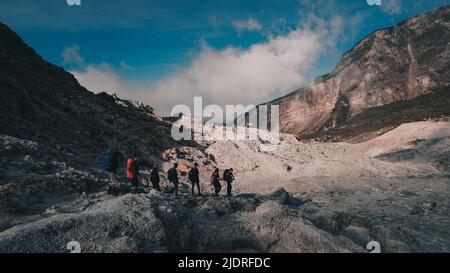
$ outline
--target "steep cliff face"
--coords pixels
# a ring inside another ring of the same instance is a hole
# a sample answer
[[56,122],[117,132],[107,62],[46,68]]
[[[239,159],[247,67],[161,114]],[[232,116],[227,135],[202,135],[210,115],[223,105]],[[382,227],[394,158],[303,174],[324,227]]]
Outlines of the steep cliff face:
[[315,79],[314,84],[300,89],[284,97],[271,102],[268,104],[279,104],[281,111],[280,123],[283,131],[298,134],[312,133],[336,128],[345,124],[345,122],[369,109],[386,105],[396,102],[407,101],[438,90],[448,90],[450,83],[450,5],[420,16],[414,17],[393,27],[379,30],[365,38],[343,56],[340,62],[332,73]]

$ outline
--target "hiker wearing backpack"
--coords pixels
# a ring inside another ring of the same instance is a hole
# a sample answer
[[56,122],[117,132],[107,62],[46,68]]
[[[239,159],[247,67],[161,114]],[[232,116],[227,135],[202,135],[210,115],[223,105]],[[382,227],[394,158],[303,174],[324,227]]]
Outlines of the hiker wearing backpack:
[[131,157],[127,160],[127,164],[126,171],[128,181],[131,183],[131,191],[136,194],[138,189],[139,183],[139,171],[138,158],[136,157]]
[[120,153],[117,151],[113,150],[109,150],[103,161],[103,170],[107,172],[108,172],[109,178],[108,193],[114,193],[118,187],[118,182],[116,174],[119,167],[119,163]]
[[159,170],[158,166],[154,165],[150,174],[150,181],[152,184],[152,186],[155,190],[160,191],[161,191],[160,186],[160,179]]
[[233,172],[233,170],[232,168],[228,170],[225,170],[223,176],[223,180],[225,180],[227,184],[227,196],[232,196],[232,184],[235,179]]
[[174,186],[175,196],[178,196],[178,184],[179,186],[178,173],[177,169],[178,167],[178,163],[175,163],[172,168],[168,170],[167,175],[168,173],[168,179],[172,184],[173,182]]
[[199,176],[198,163],[195,163],[193,169],[192,167],[188,174],[188,177],[192,185],[191,191],[192,195],[194,195],[194,191],[195,185],[197,185],[198,193],[199,197],[201,194],[199,182]]
[[211,183],[214,187],[215,191],[215,195],[218,196],[221,190],[220,178],[219,171],[221,171],[217,168],[216,168],[210,178]]

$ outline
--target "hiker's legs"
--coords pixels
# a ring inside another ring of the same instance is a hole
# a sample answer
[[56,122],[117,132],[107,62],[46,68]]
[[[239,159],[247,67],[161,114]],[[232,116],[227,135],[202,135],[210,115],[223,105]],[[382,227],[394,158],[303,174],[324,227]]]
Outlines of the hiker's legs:
[[110,182],[108,186],[108,194],[112,194],[116,195],[118,191],[117,188],[118,188],[118,184],[117,179],[114,172],[109,172],[109,178]]
[[198,194],[201,195],[201,192],[199,182],[197,181],[196,183],[198,191]]
[[192,187],[191,188],[191,194],[194,195],[194,192],[195,182],[191,182]]
[[133,178],[131,181],[132,186],[131,188],[131,192],[135,194],[137,194],[137,192],[139,184],[138,178],[136,177],[137,178]]
[[227,182],[227,195],[230,196],[232,195],[232,183],[231,182]]
[[175,191],[175,196],[178,196],[178,189],[179,183],[177,182],[174,183]]
[[117,185],[117,179],[114,172],[109,172],[109,176],[111,184],[115,185],[116,183]]
[[221,187],[220,183],[216,183],[214,184],[215,190],[215,195],[219,195],[220,191],[221,191]]
[[155,189],[157,191],[161,191],[161,189],[159,183],[155,182],[152,182],[152,186],[154,190]]
[[[131,179],[130,178],[126,179],[128,180],[128,182],[131,186],[130,185],[129,189],[131,193],[133,189],[133,183]],[[127,186],[128,188],[128,185]]]

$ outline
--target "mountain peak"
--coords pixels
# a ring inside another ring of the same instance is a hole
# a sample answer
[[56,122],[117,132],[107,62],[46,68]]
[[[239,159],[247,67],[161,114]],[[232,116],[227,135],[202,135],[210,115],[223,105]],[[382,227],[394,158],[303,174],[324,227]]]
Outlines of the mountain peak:
[[[281,127],[286,132],[298,134],[307,134],[321,132],[344,126],[346,122],[368,110],[393,103],[412,100],[427,94],[447,88],[450,84],[450,72],[448,68],[450,64],[450,50],[447,46],[450,42],[450,5],[423,15],[411,18],[392,27],[378,30],[369,35],[356,44],[352,49],[345,53],[333,72],[327,75],[317,78],[313,84],[274,101],[270,104],[279,104],[281,113]],[[418,115],[418,119],[428,118]]]

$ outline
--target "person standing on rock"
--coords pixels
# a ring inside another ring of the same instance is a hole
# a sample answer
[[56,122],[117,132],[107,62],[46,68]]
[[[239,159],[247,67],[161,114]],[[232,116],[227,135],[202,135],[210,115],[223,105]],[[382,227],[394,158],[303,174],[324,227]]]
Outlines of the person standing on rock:
[[217,168],[216,168],[213,173],[210,179],[211,181],[211,183],[214,187],[215,191],[215,196],[219,196],[219,194],[221,190],[220,177],[219,172],[221,171]]
[[177,167],[178,169],[178,163],[175,163],[172,168],[168,170],[168,180],[172,183],[174,184],[174,188],[175,196],[178,196],[178,189],[179,183]]
[[223,175],[223,180],[225,180],[227,184],[227,196],[232,196],[232,184],[235,179],[233,172],[233,171],[232,167],[231,169],[225,171]]
[[199,176],[198,163],[195,163],[193,169],[192,167],[188,174],[188,177],[192,185],[191,192],[193,196],[194,194],[194,190],[196,184],[197,187],[199,197],[201,194],[200,187],[199,182],[200,184]]
[[158,166],[154,165],[150,174],[150,181],[152,184],[152,186],[155,190],[160,191],[161,191],[160,184],[160,179],[159,170]]
[[127,165],[126,172],[128,181],[131,183],[131,191],[136,194],[138,189],[139,183],[139,171],[138,158],[136,157],[130,157],[127,161]]
[[103,162],[103,169],[107,172],[108,172],[110,181],[108,189],[108,193],[115,193],[118,187],[118,183],[116,175],[117,171],[119,167],[119,161],[120,153],[117,151],[113,150],[109,150]]

